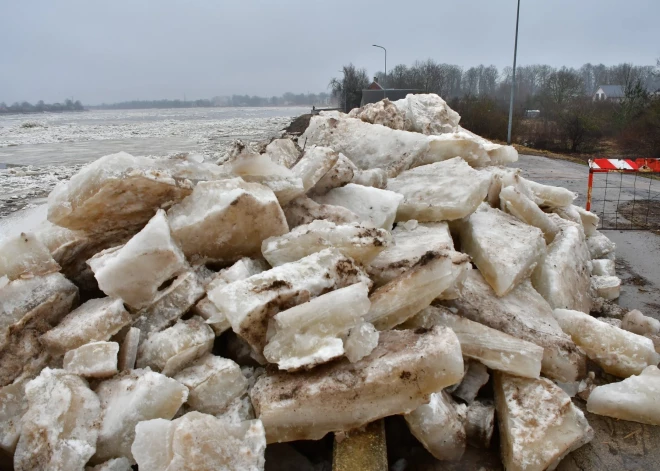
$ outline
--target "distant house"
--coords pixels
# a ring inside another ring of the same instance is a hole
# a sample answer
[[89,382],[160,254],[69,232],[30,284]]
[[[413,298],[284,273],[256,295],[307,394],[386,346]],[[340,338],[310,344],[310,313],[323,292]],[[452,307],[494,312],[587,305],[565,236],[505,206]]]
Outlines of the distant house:
[[367,88],[367,90],[383,90],[383,87],[377,82],[377,78],[375,77],[374,76],[374,80]]
[[526,109],[524,115],[527,118],[536,118],[540,117],[542,111],[538,110]]
[[593,101],[605,101],[620,102],[625,96],[624,89],[622,85],[601,85],[596,91],[593,96]]

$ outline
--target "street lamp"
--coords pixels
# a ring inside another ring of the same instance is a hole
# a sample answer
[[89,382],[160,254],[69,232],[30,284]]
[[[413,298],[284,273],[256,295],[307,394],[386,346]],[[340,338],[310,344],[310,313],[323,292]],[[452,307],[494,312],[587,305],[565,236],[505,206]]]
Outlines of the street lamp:
[[338,71],[344,74],[344,78],[342,86],[342,91],[344,95],[344,113],[347,113],[347,99],[346,84],[346,80],[345,69],[341,69],[343,70]]
[[512,124],[515,87],[516,62],[517,56],[518,33],[519,23],[520,0],[518,0],[517,11],[516,27],[515,36],[514,55],[513,66],[512,81],[511,90],[510,105],[508,126],[507,143],[509,145],[511,144]]
[[375,47],[383,49],[385,54],[385,68],[384,72],[385,78],[385,87],[387,84],[387,51],[385,47],[378,45],[373,44],[372,46]]

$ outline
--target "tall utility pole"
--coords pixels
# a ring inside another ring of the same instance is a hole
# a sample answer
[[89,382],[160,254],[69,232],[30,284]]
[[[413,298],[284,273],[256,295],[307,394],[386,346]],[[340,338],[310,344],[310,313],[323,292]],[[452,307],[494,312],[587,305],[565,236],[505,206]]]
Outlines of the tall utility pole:
[[342,89],[344,97],[344,113],[347,113],[347,98],[346,83],[346,79],[345,70],[343,69],[339,71],[344,74],[344,78],[342,86]]
[[510,105],[508,126],[507,143],[509,146],[511,143],[512,127],[513,111],[515,88],[516,66],[517,52],[518,36],[519,22],[520,4],[520,0],[518,0],[517,10],[516,27],[515,36],[514,55],[513,66],[512,81],[511,90]]
[[371,46],[383,49],[385,54],[385,66],[384,70],[385,80],[385,89],[387,86],[387,51],[385,47],[378,45],[374,44]]

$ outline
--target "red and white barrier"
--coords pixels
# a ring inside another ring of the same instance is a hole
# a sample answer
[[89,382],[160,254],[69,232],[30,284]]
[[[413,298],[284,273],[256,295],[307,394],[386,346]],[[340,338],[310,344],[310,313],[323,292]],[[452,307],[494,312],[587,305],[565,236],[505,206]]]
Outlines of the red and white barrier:
[[593,180],[593,173],[599,173],[615,172],[622,173],[660,173],[660,159],[656,158],[621,159],[614,159],[598,158],[589,160],[589,174],[586,210],[590,211],[591,207]]

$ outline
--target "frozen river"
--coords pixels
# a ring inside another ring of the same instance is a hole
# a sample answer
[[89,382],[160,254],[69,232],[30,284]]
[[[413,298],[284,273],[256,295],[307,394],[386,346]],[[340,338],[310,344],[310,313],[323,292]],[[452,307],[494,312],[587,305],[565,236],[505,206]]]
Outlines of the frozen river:
[[288,124],[293,117],[308,112],[308,108],[292,107],[288,108],[211,108],[96,111],[4,116],[0,118],[0,219],[18,210],[41,203],[56,183],[71,176],[84,164],[108,154],[123,151],[136,155],[164,156],[184,152],[201,154],[208,160],[214,161],[223,156],[230,143],[235,139],[260,140],[274,135]]

